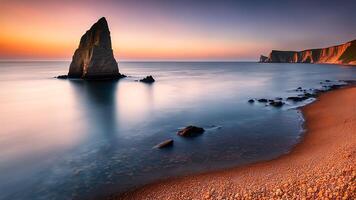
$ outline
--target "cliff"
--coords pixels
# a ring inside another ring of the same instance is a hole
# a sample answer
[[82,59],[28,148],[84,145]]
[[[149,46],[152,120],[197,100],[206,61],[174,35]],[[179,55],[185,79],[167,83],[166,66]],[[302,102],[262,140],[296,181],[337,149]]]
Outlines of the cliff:
[[339,45],[325,48],[317,49],[312,49],[300,51],[281,51],[273,50],[268,57],[262,56],[260,58],[260,62],[275,63],[318,63],[337,64],[356,65],[356,40],[355,40]]
[[103,17],[96,22],[81,38],[79,46],[76,50],[73,56],[72,61],[70,65],[68,76],[70,78],[97,79],[113,79],[123,77],[119,72],[118,65],[114,57],[112,48],[111,44],[111,40],[109,28],[106,19]]

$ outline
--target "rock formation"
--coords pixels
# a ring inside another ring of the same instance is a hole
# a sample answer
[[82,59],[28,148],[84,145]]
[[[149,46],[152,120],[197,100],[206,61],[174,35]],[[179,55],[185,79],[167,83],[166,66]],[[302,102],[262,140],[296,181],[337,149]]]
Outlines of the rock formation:
[[270,53],[269,57],[261,56],[260,58],[260,62],[275,63],[320,63],[335,64],[356,65],[356,40],[355,40],[339,45],[325,48],[317,49],[312,49],[301,51],[280,51],[274,50]]
[[97,79],[117,79],[123,77],[119,72],[118,65],[114,57],[112,48],[111,44],[111,40],[109,28],[106,19],[103,17],[96,22],[81,38],[80,43],[78,48],[75,52],[73,56],[68,75],[69,78]]
[[260,58],[259,62],[266,62],[268,59],[268,57],[263,55],[261,55]]
[[187,128],[182,129],[177,132],[177,135],[185,137],[192,137],[197,136],[203,133],[204,133],[205,130],[203,128],[190,125],[190,126],[185,127]]
[[150,75],[151,76],[148,76],[138,81],[146,83],[151,83],[155,82],[154,78]]
[[174,139],[170,139],[166,140],[160,143],[153,147],[155,148],[159,148],[159,149],[173,146],[174,141],[172,140]]

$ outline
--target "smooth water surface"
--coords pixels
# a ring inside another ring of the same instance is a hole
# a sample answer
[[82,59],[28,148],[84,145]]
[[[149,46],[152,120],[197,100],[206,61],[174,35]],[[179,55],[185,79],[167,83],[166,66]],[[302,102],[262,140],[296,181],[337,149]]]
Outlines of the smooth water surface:
[[[356,68],[333,65],[291,64],[261,64],[257,63],[181,62],[123,62],[119,64],[120,71],[130,77],[119,81],[99,82],[76,80],[60,80],[52,77],[67,73],[69,62],[8,62],[2,61],[0,68],[0,199],[88,199],[124,191],[163,178],[236,166],[277,157],[289,151],[300,140],[302,120],[292,101],[280,109],[257,103],[253,104],[246,103],[249,98],[265,98],[286,97],[298,94],[294,90],[300,86],[304,88],[321,88],[320,81],[327,79],[334,81],[342,79],[356,79]],[[191,139],[181,138],[176,135],[177,130],[191,124],[203,127],[207,130],[203,135]],[[167,149],[154,149],[153,146],[169,138],[174,139],[174,147]],[[154,84],[146,84],[135,81],[147,75],[153,75],[156,80]]]

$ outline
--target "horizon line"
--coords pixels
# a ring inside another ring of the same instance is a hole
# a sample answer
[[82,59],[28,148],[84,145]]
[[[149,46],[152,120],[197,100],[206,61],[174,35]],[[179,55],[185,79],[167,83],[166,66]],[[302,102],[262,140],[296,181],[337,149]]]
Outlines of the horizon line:
[[[204,59],[200,60],[133,60],[129,59],[131,60],[123,60],[117,61],[117,63],[124,62],[258,62],[258,60],[202,60]],[[67,62],[71,62],[71,60],[65,59],[0,59],[0,62],[60,62],[58,61]]]

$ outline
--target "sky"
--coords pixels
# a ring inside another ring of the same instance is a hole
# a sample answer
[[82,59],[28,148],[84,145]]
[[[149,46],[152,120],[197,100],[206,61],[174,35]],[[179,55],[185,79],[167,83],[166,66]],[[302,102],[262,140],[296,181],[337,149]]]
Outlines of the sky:
[[261,54],[268,54],[272,49],[289,50],[299,50],[330,46],[356,39],[356,0],[338,0],[332,1],[322,0],[269,0],[201,1],[197,0],[193,1],[181,0],[177,1],[159,0],[130,0],[124,1],[104,0],[100,1],[94,0],[64,0],[60,1],[46,0],[0,0],[0,59],[14,60],[19,59],[46,60],[70,60],[79,43],[80,38],[100,17],[106,17],[110,28],[115,59],[120,60],[205,60],[244,61],[257,60]]

